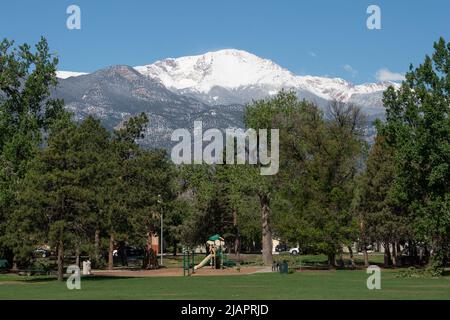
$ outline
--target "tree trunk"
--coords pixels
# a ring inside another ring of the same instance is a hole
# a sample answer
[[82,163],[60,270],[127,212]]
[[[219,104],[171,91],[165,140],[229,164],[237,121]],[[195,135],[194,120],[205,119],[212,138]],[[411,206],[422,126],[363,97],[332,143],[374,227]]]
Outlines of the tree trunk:
[[384,245],[384,265],[385,267],[389,267],[391,265],[392,261],[390,249],[390,245],[389,242],[384,242],[383,247]]
[[77,245],[75,253],[75,263],[79,268],[80,266],[80,249],[79,245]]
[[240,233],[238,225],[238,219],[237,210],[235,209],[233,209],[233,225],[235,232],[234,251],[235,254],[238,261],[240,260]]
[[334,268],[336,267],[336,255],[335,253],[332,253],[328,254],[328,263],[329,267]]
[[240,234],[238,233],[235,239],[234,248],[235,253],[236,257],[237,260],[240,261],[240,245],[241,247],[240,238]]
[[264,194],[259,196],[260,200],[261,209],[262,227],[262,256],[264,265],[268,266],[272,266],[273,262],[272,249],[272,236],[270,228],[270,201],[268,195]]
[[13,272],[17,272],[19,271],[19,267],[15,254],[12,259],[12,267],[11,271]]
[[392,245],[392,261],[394,269],[396,266],[397,268],[397,247],[396,242],[393,242]]
[[[424,249],[422,245],[419,249],[418,258],[419,264],[422,265],[423,265],[424,256],[425,252],[425,247]],[[416,251],[417,253],[417,250]]]
[[363,248],[364,262],[364,266],[367,267],[369,266],[369,258],[367,250],[367,247],[365,243]]
[[350,264],[351,268],[355,268],[355,264],[354,259],[353,251],[351,246],[348,246],[349,253],[350,259]]
[[152,269],[158,269],[159,267],[159,265],[157,253],[153,248],[150,248],[149,253],[149,268]]
[[366,236],[364,220],[361,217],[360,226],[360,232],[363,239],[363,250],[364,262],[364,266],[367,267],[369,266],[369,259],[367,249],[367,240],[368,240]]
[[146,246],[144,253],[144,255],[142,263],[142,269],[147,269],[149,266],[149,260],[150,254],[149,256],[149,251]]
[[57,246],[57,274],[59,282],[64,280],[64,249],[63,242],[64,241],[60,240]]
[[114,266],[114,258],[113,254],[114,248],[114,232],[111,232],[110,236],[108,258],[108,270],[113,270]]
[[119,244],[118,252],[120,257],[122,266],[128,266],[128,260],[125,246],[125,242],[124,241],[120,241]]
[[143,261],[143,267],[144,269],[148,269],[151,268],[151,261],[152,241],[152,236],[151,232],[148,232],[147,234],[146,247],[145,253]]
[[175,239],[173,242],[173,256],[177,256],[177,245],[178,243]]
[[99,267],[100,259],[100,229],[96,229],[95,231],[94,246],[94,257],[93,262],[95,268],[97,268]]

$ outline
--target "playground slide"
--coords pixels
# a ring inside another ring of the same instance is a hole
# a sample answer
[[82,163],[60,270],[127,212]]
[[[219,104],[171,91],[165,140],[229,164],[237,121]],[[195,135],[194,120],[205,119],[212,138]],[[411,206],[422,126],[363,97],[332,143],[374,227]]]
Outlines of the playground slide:
[[197,265],[194,268],[194,270],[196,270],[200,268],[201,268],[206,265],[213,256],[212,252],[211,254],[210,254],[203,260]]

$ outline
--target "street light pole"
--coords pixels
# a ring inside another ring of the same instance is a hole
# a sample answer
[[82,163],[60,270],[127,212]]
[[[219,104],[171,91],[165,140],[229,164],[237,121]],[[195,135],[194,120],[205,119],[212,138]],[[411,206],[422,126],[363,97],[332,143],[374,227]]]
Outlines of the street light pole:
[[158,194],[158,201],[157,201],[161,206],[160,211],[161,209],[160,216],[160,225],[161,229],[160,234],[160,265],[163,266],[163,203],[162,198],[160,194]]
[[161,206],[161,250],[160,265],[163,266],[163,209]]

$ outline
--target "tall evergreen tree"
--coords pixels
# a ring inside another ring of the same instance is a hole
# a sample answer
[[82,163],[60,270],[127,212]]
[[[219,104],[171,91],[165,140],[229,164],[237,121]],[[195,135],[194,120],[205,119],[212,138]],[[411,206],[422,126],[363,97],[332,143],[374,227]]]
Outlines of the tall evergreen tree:
[[[385,249],[385,266],[389,265],[390,263],[397,264],[397,258],[400,254],[397,250],[398,244],[402,241],[404,242],[412,237],[412,231],[410,227],[412,222],[407,215],[404,205],[395,200],[393,193],[395,179],[394,156],[394,149],[387,143],[386,138],[381,135],[377,135],[375,142],[371,150],[366,163],[366,171],[361,175],[360,184],[360,190],[356,213],[359,221],[360,231],[360,240],[363,242],[364,250],[369,243],[378,242],[382,243]],[[365,261],[368,263],[367,252],[365,249]],[[377,126],[381,132],[382,123],[378,123]]]
[[108,174],[108,169],[105,165],[108,158],[109,133],[102,127],[98,121],[89,117],[79,125],[73,124],[68,116],[65,120],[55,124],[47,141],[48,146],[41,150],[21,185],[18,201],[19,206],[12,217],[10,225],[21,239],[19,248],[24,248],[23,243],[34,243],[34,245],[49,243],[57,250],[58,279],[62,281],[64,272],[64,256],[67,249],[74,249],[79,252],[80,244],[87,241],[86,236],[97,219],[99,214],[98,187]]

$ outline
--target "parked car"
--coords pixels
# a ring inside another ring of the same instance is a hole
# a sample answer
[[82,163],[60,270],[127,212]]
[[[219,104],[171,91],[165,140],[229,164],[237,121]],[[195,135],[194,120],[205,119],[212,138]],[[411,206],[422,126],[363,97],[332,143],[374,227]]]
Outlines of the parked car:
[[290,254],[293,255],[298,255],[300,252],[300,248],[298,247],[293,247],[295,248],[291,248],[289,251]]
[[286,244],[279,244],[275,247],[275,251],[278,252],[284,252],[289,251],[289,246]]
[[34,254],[37,258],[38,257],[46,258],[51,256],[51,252],[49,250],[42,248],[36,248],[38,249],[34,250]]
[[[127,257],[132,257],[143,256],[145,253],[143,249],[135,247],[130,246],[126,246],[125,249]],[[113,255],[115,256],[119,256],[119,252],[117,249],[113,251]]]

